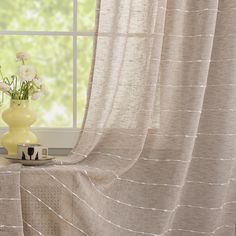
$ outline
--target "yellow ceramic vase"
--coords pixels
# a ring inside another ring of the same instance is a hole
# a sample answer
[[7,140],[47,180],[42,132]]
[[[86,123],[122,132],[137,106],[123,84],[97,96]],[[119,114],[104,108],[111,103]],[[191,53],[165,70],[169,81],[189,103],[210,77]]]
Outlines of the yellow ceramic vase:
[[17,144],[26,143],[37,143],[38,141],[36,135],[32,132],[30,131],[30,127],[36,120],[36,114],[32,109],[31,111],[29,100],[11,100],[10,103],[10,107],[2,113],[2,117],[9,127],[9,131],[3,135],[1,142],[3,147],[7,150],[9,156],[10,155],[16,155],[17,151]]

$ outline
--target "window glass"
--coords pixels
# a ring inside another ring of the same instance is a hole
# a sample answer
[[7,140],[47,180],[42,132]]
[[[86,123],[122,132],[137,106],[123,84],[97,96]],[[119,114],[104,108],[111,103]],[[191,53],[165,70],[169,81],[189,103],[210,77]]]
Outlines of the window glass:
[[88,82],[90,71],[92,61],[93,45],[93,38],[91,37],[78,37],[78,70],[77,74],[78,74],[77,80],[78,78],[77,87],[77,105],[78,109],[77,116],[77,126],[81,128],[82,120],[83,122],[84,109],[86,105],[87,90]]
[[0,30],[9,30],[13,31],[18,30],[45,31],[72,31],[73,21],[73,1],[71,0],[15,0],[0,0]]
[[31,59],[27,62],[34,65],[39,75],[43,78],[44,82],[50,90],[50,94],[41,98],[34,103],[34,107],[37,111],[38,117],[35,126],[46,127],[72,127],[73,116],[72,111],[73,84],[72,77],[73,79],[72,70],[73,60],[72,52],[73,54],[72,45],[72,37],[66,36],[1,36],[0,39],[1,50],[0,57],[0,64],[2,67],[2,71],[4,75],[9,76],[17,72],[17,66],[20,64],[15,61],[15,52],[22,51],[28,51],[31,55]]
[[78,17],[77,15],[78,23],[78,31],[83,32],[85,31],[86,32],[94,31],[95,22],[96,8],[96,0],[78,0]]
[[[34,125],[35,127],[52,128],[77,128],[81,127],[86,103],[87,88],[91,65],[93,48],[93,32],[95,23],[96,5],[96,0],[77,0],[77,17],[74,18],[74,0],[31,0],[27,1],[23,0],[0,0],[0,43],[1,47],[0,54],[0,63],[4,75],[9,76],[16,73],[19,65],[15,60],[15,56],[16,52],[28,52],[31,56],[29,63],[34,65],[38,73],[44,80],[44,82],[50,90],[50,94],[36,101],[32,101],[34,109],[36,109],[38,117]],[[76,99],[77,105],[76,109],[73,109],[73,98],[75,97],[73,93],[73,81],[77,78],[77,95]],[[5,100],[3,105],[0,109],[1,112],[9,106],[8,96],[5,96]],[[77,29],[73,29],[74,22],[77,18]],[[6,126],[0,118],[0,127]],[[77,71],[73,70],[73,66],[77,63]],[[73,43],[73,39],[77,39],[77,44]],[[76,113],[77,121],[73,122]]]

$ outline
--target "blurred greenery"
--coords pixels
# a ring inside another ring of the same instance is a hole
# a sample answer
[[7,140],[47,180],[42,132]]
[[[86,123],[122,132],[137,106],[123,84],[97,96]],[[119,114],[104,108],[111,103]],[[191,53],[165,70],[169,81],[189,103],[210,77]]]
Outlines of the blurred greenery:
[[27,51],[33,58],[28,62],[34,65],[39,75],[44,79],[44,83],[49,87],[50,94],[35,102],[34,103],[34,109],[37,110],[38,116],[37,122],[35,124],[36,126],[51,127],[68,127],[72,126],[72,70],[73,61],[72,63],[72,38],[68,36],[62,36],[58,37],[52,36],[0,36],[0,45],[3,45],[0,55],[0,62],[4,75],[10,76],[12,74],[16,73],[18,65],[15,60],[15,52],[20,51]]
[[[37,111],[38,119],[34,126],[41,127],[66,128],[73,127],[73,36],[46,35],[0,35],[0,63],[3,73],[8,76],[16,73],[19,64],[15,61],[15,53],[21,51],[28,52],[31,56],[29,63],[34,65],[38,73],[44,80],[44,82],[50,90],[50,94],[36,101],[32,101],[34,109]],[[5,30],[13,30],[22,31],[23,34],[25,30],[40,31],[48,31],[48,35],[51,31],[66,31],[71,32],[73,23],[73,0],[61,0],[59,3],[58,0],[13,0],[0,1],[0,31]],[[77,124],[79,128],[82,122],[86,100],[87,84],[91,66],[93,37],[78,36],[77,44],[78,48],[78,65],[77,76],[78,80],[77,87],[77,113]],[[95,4],[96,0],[78,0],[78,31],[83,32],[93,31],[95,15]],[[1,112],[9,105],[5,99],[4,107],[0,107]],[[5,125],[1,119],[0,126]]]
[[17,0],[0,0],[0,30],[17,30],[48,31],[71,31],[73,24],[73,0]]
[[87,92],[87,87],[90,71],[92,59],[93,47],[93,38],[91,37],[84,37],[80,36],[79,38],[78,36],[78,68],[77,72],[78,76],[77,91],[77,105],[78,109],[77,120],[77,126],[80,127],[82,123],[83,119],[84,109],[86,104]]
[[78,27],[78,31],[83,32],[89,32],[94,30],[95,23],[96,7],[96,0],[78,0],[78,15],[77,19]]

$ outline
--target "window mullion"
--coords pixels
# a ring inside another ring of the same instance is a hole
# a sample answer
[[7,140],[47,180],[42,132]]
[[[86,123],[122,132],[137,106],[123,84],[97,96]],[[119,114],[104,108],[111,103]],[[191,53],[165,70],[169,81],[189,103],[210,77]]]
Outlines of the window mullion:
[[77,46],[77,6],[78,4],[77,0],[73,0],[73,128],[76,128],[77,126],[77,53],[78,55]]
[[75,32],[71,31],[8,31],[8,30],[6,31],[2,30],[4,31],[0,31],[0,35],[33,35],[33,36],[37,35],[54,36],[73,36],[75,33],[78,36],[94,36],[94,32],[83,32],[79,31]]

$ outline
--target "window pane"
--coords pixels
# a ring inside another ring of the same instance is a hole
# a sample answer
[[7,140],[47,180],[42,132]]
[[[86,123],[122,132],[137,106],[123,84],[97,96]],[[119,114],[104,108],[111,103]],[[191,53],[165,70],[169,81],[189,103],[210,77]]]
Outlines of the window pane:
[[94,29],[95,24],[96,6],[96,0],[78,0],[78,31],[83,32],[83,31],[87,32],[95,30]]
[[78,69],[77,96],[78,112],[77,123],[77,127],[81,127],[83,119],[85,105],[86,105],[87,90],[88,82],[90,71],[92,59],[93,47],[93,37],[78,37]]
[[29,1],[21,0],[0,0],[0,30],[26,30],[39,31],[37,30],[46,31],[71,31],[73,23],[73,0],[36,0],[27,0]]
[[72,127],[73,120],[72,107],[72,70],[73,63],[72,58],[72,37],[68,36],[1,36],[0,39],[1,50],[0,55],[0,63],[3,73],[7,76],[16,73],[18,65],[15,60],[15,52],[22,51],[28,52],[31,56],[29,63],[33,64],[37,70],[38,74],[43,78],[51,93],[37,101],[33,102],[34,108],[37,112],[38,117],[35,126],[40,127]]

